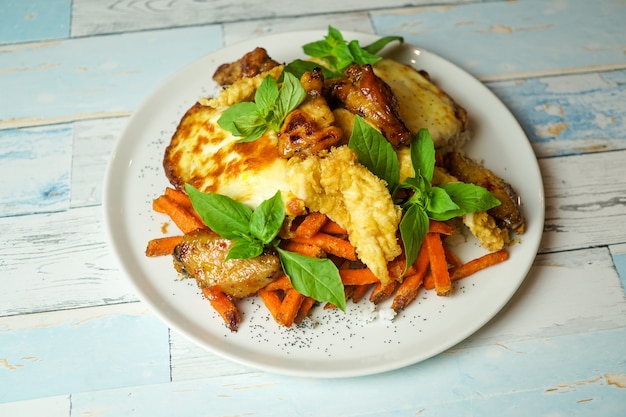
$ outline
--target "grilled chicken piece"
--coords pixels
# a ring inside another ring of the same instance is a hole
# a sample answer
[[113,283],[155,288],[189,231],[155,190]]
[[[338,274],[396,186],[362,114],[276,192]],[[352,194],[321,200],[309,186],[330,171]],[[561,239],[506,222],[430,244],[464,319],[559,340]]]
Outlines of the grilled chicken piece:
[[199,229],[184,236],[182,242],[176,246],[173,254],[175,270],[197,280],[200,286],[208,287],[219,286],[224,293],[236,298],[241,298],[253,294],[271,282],[282,273],[279,259],[277,255],[269,252],[250,259],[231,259],[224,261],[232,245],[232,241],[222,238],[212,231],[205,229]]
[[462,182],[471,183],[485,188],[493,194],[502,204],[487,211],[490,215],[494,217],[499,227],[512,230],[519,234],[523,233],[525,229],[525,220],[520,209],[520,198],[512,186],[483,166],[469,158],[457,152],[448,152],[443,159],[445,169],[452,175]]
[[221,86],[229,85],[242,78],[247,77],[252,77],[256,75],[267,71],[279,65],[279,63],[270,58],[265,49],[258,46],[252,51],[245,54],[238,60],[230,63],[226,63],[219,66],[213,75],[213,79]]
[[333,126],[335,120],[334,116],[322,94],[324,79],[320,68],[314,71],[303,74],[300,81],[307,94],[305,99],[298,108],[288,114],[280,130],[278,137],[278,151],[281,156],[286,159],[296,156],[304,157],[316,154],[322,150],[327,149],[336,144],[341,140],[343,132],[339,127]]
[[383,135],[393,146],[398,147],[409,143],[413,135],[400,117],[398,101],[392,89],[380,78],[374,72],[371,65],[361,65],[353,64],[346,71],[346,78],[328,81],[329,95],[337,99],[350,111],[363,117],[369,122],[380,130]]

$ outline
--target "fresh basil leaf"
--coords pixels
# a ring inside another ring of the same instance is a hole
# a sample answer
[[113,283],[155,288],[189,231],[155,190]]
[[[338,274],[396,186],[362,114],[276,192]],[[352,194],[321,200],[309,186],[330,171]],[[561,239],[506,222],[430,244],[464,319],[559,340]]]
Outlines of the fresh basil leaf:
[[244,131],[248,130],[250,126],[254,126],[260,123],[264,123],[263,119],[258,112],[256,104],[252,102],[242,102],[229,107],[220,117],[217,122],[222,129],[230,131],[236,136],[245,137]]
[[355,40],[348,43],[348,48],[353,58],[353,61],[357,63],[362,65],[367,64],[373,64],[381,60],[382,58],[360,47],[359,42]]
[[394,41],[398,41],[403,44],[404,40],[402,36],[386,36],[362,48],[371,54],[375,54],[384,48],[388,44]]
[[292,73],[285,73],[282,85],[278,94],[275,106],[276,106],[276,111],[274,116],[275,130],[279,130],[280,126],[287,115],[301,104],[306,97],[306,92],[299,80]]
[[410,148],[410,153],[411,159],[416,176],[421,175],[429,182],[431,182],[434,174],[435,158],[435,153],[434,144],[431,135],[427,129],[420,129],[416,137],[411,141]]
[[198,190],[190,184],[185,184],[185,189],[191,200],[194,209],[208,227],[222,237],[231,240],[239,240],[243,236],[249,235],[249,226],[252,210],[244,204],[225,196],[213,193],[204,193]]
[[426,207],[427,213],[431,216],[444,213],[456,211],[461,208],[453,201],[449,195],[444,189],[435,186],[431,188],[430,197],[428,203]]
[[429,218],[423,208],[417,205],[410,205],[405,212],[399,225],[400,235],[405,249],[406,265],[405,272],[414,263],[417,258],[427,232],[429,227]]
[[307,72],[313,72],[317,67],[321,69],[323,76],[325,80],[342,77],[343,74],[334,72],[324,67],[317,63],[310,61],[306,61],[298,59],[291,62],[284,67],[284,73],[290,73],[294,75],[297,79],[301,79],[302,75]]
[[258,239],[264,244],[269,244],[276,238],[282,226],[285,215],[284,205],[280,190],[273,197],[262,202],[252,213],[250,221],[249,228],[251,235]]
[[255,97],[254,99],[257,110],[264,120],[268,116],[279,96],[279,90],[276,81],[273,77],[268,75],[264,79],[255,92]]
[[283,269],[290,280],[293,287],[303,295],[311,297],[320,302],[329,302],[335,305],[345,312],[346,302],[343,284],[336,266],[330,259],[315,258],[302,255],[277,248]]
[[262,242],[257,239],[247,238],[241,238],[233,241],[233,243],[224,261],[231,259],[248,259],[256,257],[263,253],[264,246]]
[[460,183],[448,183],[438,186],[441,187],[459,207],[464,213],[472,213],[478,211],[488,210],[501,204],[501,202],[486,189],[477,185],[458,182]]
[[357,115],[355,117],[353,131],[349,140],[348,147],[356,152],[359,162],[371,171],[373,174],[387,182],[387,186],[392,196],[398,185],[400,170],[400,164],[396,153],[393,147],[384,137],[381,133],[370,125]]

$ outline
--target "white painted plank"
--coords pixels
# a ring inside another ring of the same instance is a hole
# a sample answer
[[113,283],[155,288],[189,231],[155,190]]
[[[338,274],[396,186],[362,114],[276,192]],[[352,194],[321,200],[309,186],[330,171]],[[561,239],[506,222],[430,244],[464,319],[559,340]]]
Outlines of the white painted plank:
[[74,136],[72,162],[71,208],[101,204],[104,178],[107,165],[109,161],[113,147],[129,118],[112,118],[75,122],[74,127]]
[[0,361],[4,365],[0,372],[0,402],[9,402],[44,397],[64,395],[83,391],[109,389],[140,384],[164,383],[170,381],[168,329],[140,303],[129,303],[119,305],[0,318]]
[[0,191],[0,217],[5,216],[57,211],[69,208],[70,190],[70,173],[72,153],[72,128],[66,125],[37,128],[0,131],[0,177],[3,181]]
[[[620,0],[608,0],[596,2],[585,0],[526,0],[516,1],[477,2],[453,7],[440,6],[429,8],[403,9],[396,11],[372,11],[371,15],[377,33],[384,35],[401,35],[410,42],[437,53],[483,79],[519,78],[544,74],[558,74],[569,71],[587,71],[595,69],[625,68],[623,46],[626,40],[626,33],[623,29],[624,6]],[[573,29],[584,25],[584,30]]]
[[12,402],[0,403],[0,415],[8,417],[71,417],[71,403],[69,394],[62,396],[48,397]]
[[564,250],[623,243],[626,235],[626,212],[625,208],[626,196],[626,151],[611,152],[544,159],[540,160],[540,168],[543,176],[546,201],[546,216],[543,238],[540,251],[544,252],[549,251]]
[[178,70],[210,52],[223,46],[220,27],[214,26],[204,26],[161,31],[142,32],[129,34],[72,39],[56,42],[15,45],[0,47],[0,89],[5,97],[11,97],[11,106],[0,106],[0,128],[56,123],[85,119],[128,115],[144,101],[152,91]]
[[129,283],[122,274],[105,240],[100,207],[88,207],[58,213],[4,218],[0,218],[0,286],[4,289],[0,293],[0,316],[21,314],[96,305],[128,302],[138,300]]
[[279,33],[306,30],[326,30],[329,24],[342,31],[351,31],[363,33],[375,33],[371,21],[367,12],[355,12],[349,13],[326,15],[310,15],[302,17],[285,17],[241,22],[223,23],[225,44],[228,45],[249,39]]
[[[617,347],[626,345],[626,328],[607,331],[516,342],[506,345],[490,345],[465,349],[443,354],[419,364],[400,370],[368,377],[329,380],[296,378],[265,374],[254,374],[220,377],[107,391],[76,394],[72,398],[72,410],[78,415],[87,415],[99,411],[99,416],[130,415],[168,416],[175,414],[190,417],[207,415],[207,410],[214,416],[250,415],[261,416],[291,415],[306,416],[330,415],[335,416],[412,415],[423,410],[440,411],[431,415],[443,415],[442,411],[453,399],[465,405],[479,404],[482,415],[501,415],[503,403],[516,406],[514,416],[535,415],[534,410],[559,411],[566,415],[576,415],[582,402],[589,415],[616,415],[609,412],[623,403],[624,391],[614,383],[623,384],[626,373],[622,350]],[[604,352],[604,355],[589,355],[589,352]],[[584,388],[594,388],[592,394]]]
[[[402,7],[435,3],[431,0],[372,0],[365,2],[358,0],[319,0],[314,2],[303,0],[275,0],[269,3],[252,0],[233,1],[229,0],[213,0],[203,1],[185,0],[173,1],[127,0],[73,0],[72,5],[72,36],[87,36],[96,34],[126,32],[139,30],[244,21],[282,17],[288,17],[296,15],[314,17],[320,14],[342,13],[348,11],[366,11],[383,8]],[[463,3],[471,0],[449,0],[437,3]]]
[[620,71],[595,72],[591,73],[487,83],[488,87],[494,91],[517,118],[529,137],[537,156],[544,157],[626,149],[624,134],[626,126],[626,71]]
[[11,1],[3,0],[0,13],[0,44],[4,44],[66,38],[70,35],[70,22],[71,0],[45,0]]

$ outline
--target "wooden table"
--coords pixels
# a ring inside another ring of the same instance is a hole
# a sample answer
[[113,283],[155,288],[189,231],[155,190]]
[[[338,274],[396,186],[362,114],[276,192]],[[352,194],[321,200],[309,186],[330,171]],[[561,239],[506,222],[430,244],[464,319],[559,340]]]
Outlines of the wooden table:
[[[626,407],[626,60],[626,6],[622,0],[417,1],[395,0],[302,2],[281,0],[268,3],[240,0],[191,1],[35,0],[0,3],[0,284],[0,416],[142,416],[323,415],[340,416],[557,415],[622,416]],[[196,346],[160,322],[138,298],[116,262],[105,239],[101,201],[104,173],[112,148],[130,115],[157,86],[178,69],[221,47],[262,35],[306,29],[325,29],[329,24],[342,30],[403,36],[406,41],[433,51],[479,78],[510,108],[523,127],[538,158],[545,186],[545,226],[539,253],[523,285],[503,310],[486,326],[453,349],[413,366],[377,375],[344,379],[297,378],[261,372],[218,357]]]

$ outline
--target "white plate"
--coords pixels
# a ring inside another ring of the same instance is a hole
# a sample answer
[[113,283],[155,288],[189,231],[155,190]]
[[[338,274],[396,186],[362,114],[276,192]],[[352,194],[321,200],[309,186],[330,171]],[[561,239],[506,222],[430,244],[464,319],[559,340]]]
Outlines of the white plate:
[[[428,71],[433,79],[470,113],[474,139],[467,147],[469,155],[484,161],[487,166],[513,184],[522,197],[527,229],[520,243],[511,247],[509,260],[456,283],[450,297],[438,297],[431,292],[421,292],[416,301],[392,321],[382,319],[368,320],[370,303],[365,300],[358,304],[348,303],[347,313],[316,308],[314,315],[316,326],[287,329],[277,326],[258,298],[247,299],[240,304],[245,319],[236,333],[231,333],[203,297],[193,280],[179,280],[170,257],[146,258],[144,252],[149,239],[162,235],[161,227],[165,219],[151,212],[151,200],[160,194],[168,184],[162,169],[163,152],[182,115],[199,97],[214,95],[217,89],[211,77],[217,65],[235,60],[257,46],[264,46],[275,60],[285,62],[304,57],[300,46],[311,41],[322,39],[327,31],[309,31],[275,35],[248,41],[216,51],[184,68],[158,88],[133,115],[115,147],[107,172],[103,199],[106,227],[112,247],[123,269],[141,298],[169,326],[208,350],[249,366],[272,372],[292,375],[322,377],[345,377],[371,374],[397,369],[429,358],[462,341],[485,324],[501,310],[522,283],[536,255],[542,232],[544,216],[543,186],[536,158],[526,136],[507,108],[483,85],[461,69],[434,54],[408,45],[388,47],[384,53],[400,61]],[[468,260],[484,251],[471,240],[457,248],[462,258]],[[359,39],[364,46],[380,37],[371,35],[344,32],[346,40]]]

